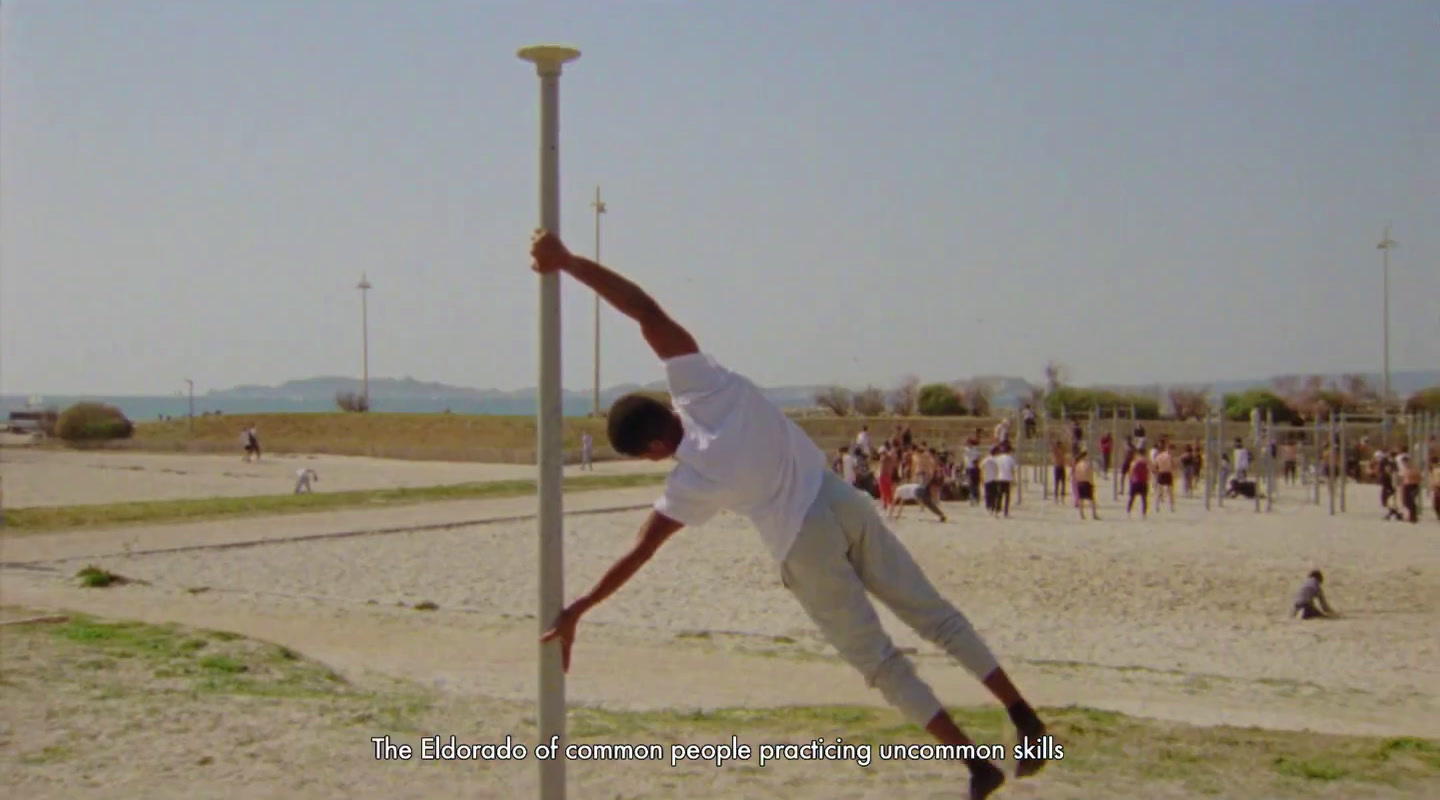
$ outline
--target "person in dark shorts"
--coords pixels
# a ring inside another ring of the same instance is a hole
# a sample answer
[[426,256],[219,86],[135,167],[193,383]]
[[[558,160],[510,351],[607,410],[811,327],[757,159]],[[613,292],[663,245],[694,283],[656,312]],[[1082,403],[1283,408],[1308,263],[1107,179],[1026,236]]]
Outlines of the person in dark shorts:
[[1323,576],[1319,570],[1314,570],[1309,573],[1306,580],[1296,595],[1292,605],[1291,616],[1304,620],[1323,617],[1333,617],[1338,615],[1329,605],[1322,590]]
[[1162,441],[1155,456],[1154,468],[1156,476],[1157,493],[1156,498],[1158,512],[1162,502],[1168,494],[1170,511],[1174,514],[1175,506],[1173,459],[1168,441]]
[[1094,487],[1093,466],[1088,459],[1088,451],[1082,448],[1077,457],[1072,470],[1076,503],[1081,519],[1085,519],[1085,502],[1090,504],[1093,520],[1099,520]]
[[244,455],[243,460],[248,463],[252,458],[257,461],[261,458],[261,450],[255,426],[251,425],[242,432],[241,440],[244,450]]
[[1062,502],[1067,495],[1066,469],[1067,465],[1067,459],[1065,447],[1062,441],[1058,437],[1052,444],[1053,475],[1054,487],[1054,500],[1057,504]]
[[1133,507],[1138,497],[1142,506],[1142,518],[1148,517],[1148,499],[1150,466],[1144,451],[1136,451],[1130,463],[1128,472],[1129,478],[1129,496],[1127,506],[1127,517],[1133,512]]

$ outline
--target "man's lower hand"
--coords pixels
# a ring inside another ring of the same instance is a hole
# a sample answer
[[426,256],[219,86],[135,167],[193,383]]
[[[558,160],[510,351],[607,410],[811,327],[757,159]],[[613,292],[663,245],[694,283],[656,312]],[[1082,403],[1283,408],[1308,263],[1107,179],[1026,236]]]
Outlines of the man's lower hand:
[[577,605],[571,605],[561,612],[554,622],[549,630],[542,634],[540,641],[544,643],[559,640],[561,644],[562,662],[562,668],[567,674],[570,663],[571,650],[576,636],[576,629],[581,613]]

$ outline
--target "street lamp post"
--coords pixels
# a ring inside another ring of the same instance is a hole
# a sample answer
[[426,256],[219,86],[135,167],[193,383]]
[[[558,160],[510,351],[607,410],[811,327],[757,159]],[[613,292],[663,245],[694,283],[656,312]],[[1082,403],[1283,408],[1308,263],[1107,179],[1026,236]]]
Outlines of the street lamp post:
[[363,402],[362,411],[368,411],[370,407],[368,388],[368,291],[372,288],[372,284],[368,281],[368,276],[362,274],[362,280],[357,286],[361,293],[362,299],[362,394]]
[[1390,302],[1389,279],[1389,255],[1391,250],[1399,244],[1390,238],[1390,227],[1387,223],[1382,240],[1376,247],[1382,252],[1384,302],[1383,309],[1383,340],[1384,344],[1383,365],[1383,401],[1388,412],[1391,401],[1390,338]]
[[187,383],[188,393],[188,414],[190,434],[193,436],[194,432],[194,385],[193,380],[188,378],[183,380]]
[[[601,298],[597,291],[594,298],[594,375],[593,398],[593,417],[600,417],[601,366],[600,331],[601,307]],[[595,212],[595,261],[600,264],[601,256],[601,215],[607,212],[607,208],[601,197],[601,189],[597,184],[595,198],[591,205]]]

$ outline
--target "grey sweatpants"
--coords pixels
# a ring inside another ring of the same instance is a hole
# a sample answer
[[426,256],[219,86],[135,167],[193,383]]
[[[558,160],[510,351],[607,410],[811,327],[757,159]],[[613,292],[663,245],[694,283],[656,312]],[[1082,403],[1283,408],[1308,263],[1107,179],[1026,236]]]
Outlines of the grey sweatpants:
[[838,652],[911,721],[924,727],[943,707],[930,687],[919,678],[911,661],[899,651],[883,628],[868,595],[873,594],[919,635],[941,647],[980,680],[998,668],[998,662],[963,614],[941,595],[878,514],[868,498],[828,471],[818,497],[813,503],[797,539],[781,567],[782,581]]

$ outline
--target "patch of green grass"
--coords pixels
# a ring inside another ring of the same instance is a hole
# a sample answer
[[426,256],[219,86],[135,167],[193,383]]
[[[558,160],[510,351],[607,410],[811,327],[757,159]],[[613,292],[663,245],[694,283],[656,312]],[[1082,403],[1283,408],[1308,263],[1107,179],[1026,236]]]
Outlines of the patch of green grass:
[[[1063,769],[1068,773],[1107,775],[1107,779],[1183,785],[1189,791],[1203,795],[1304,796],[1304,786],[1318,783],[1375,783],[1440,793],[1440,743],[1418,738],[1383,739],[1228,727],[1201,727],[1131,717],[1115,712],[1077,707],[1041,709],[1055,740],[1063,746]],[[864,708],[833,706],[762,709],[724,709],[704,711],[615,712],[587,707],[570,710],[570,735],[576,740],[676,743],[725,742],[732,733],[749,742],[806,742],[819,737],[860,745],[930,742],[928,734],[890,711]],[[957,723],[979,743],[1013,745],[1014,732],[1002,708],[952,708]]]
[[128,584],[130,580],[124,577],[92,565],[79,570],[75,576],[83,587],[90,588],[103,588]]
[[307,660],[288,648],[258,642],[224,631],[195,631],[172,625],[151,625],[137,622],[103,621],[78,614],[65,623],[38,628],[80,650],[76,665],[92,671],[111,670],[128,659],[143,666],[150,675],[191,691],[262,696],[326,696],[349,690],[343,678],[326,666]]
[[[323,493],[266,495],[239,497],[195,498],[125,503],[4,509],[4,534],[22,534],[146,524],[177,523],[260,515],[280,515],[357,508],[393,507],[451,500],[508,498],[535,494],[537,484],[530,479],[450,485]],[[564,481],[565,491],[586,491],[650,486],[663,482],[665,476],[658,474],[572,476]]]

